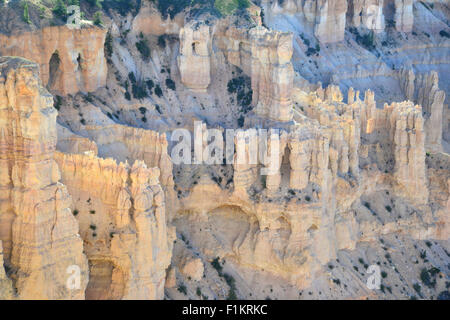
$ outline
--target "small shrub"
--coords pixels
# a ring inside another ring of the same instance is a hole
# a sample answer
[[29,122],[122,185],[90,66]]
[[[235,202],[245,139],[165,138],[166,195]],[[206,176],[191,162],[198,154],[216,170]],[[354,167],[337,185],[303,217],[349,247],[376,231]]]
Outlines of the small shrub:
[[432,278],[430,274],[427,269],[423,268],[421,271],[420,277],[423,284],[430,288],[434,288],[436,285],[436,280]]
[[95,210],[90,210],[90,214],[94,215],[96,212]]
[[113,53],[113,40],[112,36],[110,32],[108,32],[106,36],[105,41],[104,47],[105,53],[107,57],[107,58],[111,58]]
[[185,285],[184,284],[180,284],[177,289],[179,292],[185,295],[187,294],[187,289]]
[[161,88],[159,84],[157,84],[154,91],[156,95],[160,98],[163,96],[163,93]]
[[136,99],[142,99],[149,96],[148,95],[148,94],[145,86],[142,85],[137,83],[133,83],[132,85],[132,89],[133,97]]
[[242,128],[244,126],[245,120],[244,116],[242,114],[238,119],[237,121],[239,128]]
[[54,15],[60,18],[65,18],[67,13],[67,8],[63,0],[56,0],[53,8],[52,11]]
[[391,206],[387,205],[386,207],[385,205],[385,209],[390,213],[392,210]]
[[96,226],[92,224],[91,223],[90,228],[91,230],[95,231],[96,230]]
[[167,78],[165,82],[167,87],[170,89],[175,91],[176,90],[176,86],[174,81],[172,79],[168,78]]
[[211,262],[212,267],[217,270],[217,273],[218,271],[219,275],[221,275],[223,268],[221,264],[220,263],[220,259],[221,258],[217,257]]
[[450,33],[446,32],[448,31],[443,30],[442,29],[439,33],[441,37],[443,37],[450,38]]
[[166,47],[166,43],[164,35],[160,35],[158,38],[158,46],[163,49]]
[[155,85],[153,81],[154,80],[148,79],[150,80],[146,80],[146,84],[148,89],[150,92],[150,94],[153,89]]
[[128,75],[128,79],[130,80],[132,84],[135,84],[137,82],[136,77],[133,72],[130,72]]
[[54,101],[54,108],[59,111],[62,104],[62,97],[57,95],[56,94]]
[[102,13],[99,11],[94,14],[94,19],[93,21],[94,25],[98,26],[102,26],[103,25],[102,18]]
[[416,282],[413,286],[414,289],[420,296],[421,292],[421,286],[417,283]]
[[147,111],[148,110],[144,107],[140,107],[139,110],[142,115],[145,115]]
[[136,47],[137,49],[140,53],[142,57],[145,61],[149,60],[151,52],[148,43],[147,39],[142,39],[136,43]]
[[28,2],[25,2],[23,10],[23,20],[25,23],[30,24],[31,22],[29,15],[29,13]]
[[79,214],[79,210],[75,209],[74,209],[72,213],[73,213],[74,216],[77,216]]
[[382,271],[381,274],[382,278],[386,278],[387,277],[387,273],[384,271]]

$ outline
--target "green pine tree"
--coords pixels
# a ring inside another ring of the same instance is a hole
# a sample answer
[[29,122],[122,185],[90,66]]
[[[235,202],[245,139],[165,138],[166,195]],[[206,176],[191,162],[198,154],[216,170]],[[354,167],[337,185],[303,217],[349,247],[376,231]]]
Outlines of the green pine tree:
[[31,23],[30,16],[29,18],[29,13],[28,2],[25,2],[24,5],[23,18],[24,22],[28,23],[29,24]]

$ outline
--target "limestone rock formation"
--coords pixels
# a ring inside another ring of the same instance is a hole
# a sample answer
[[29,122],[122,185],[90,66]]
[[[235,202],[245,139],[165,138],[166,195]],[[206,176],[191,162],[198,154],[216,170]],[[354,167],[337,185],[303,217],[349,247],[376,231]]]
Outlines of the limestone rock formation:
[[188,88],[197,92],[206,92],[211,80],[210,78],[211,66],[210,57],[211,43],[209,26],[198,23],[191,25],[187,25],[180,30],[180,54],[178,57],[178,66],[180,71],[182,83]]
[[163,186],[173,186],[172,166],[172,162],[168,153],[168,142],[165,134],[150,130],[146,130],[139,128],[135,128],[117,124],[107,126],[88,126],[86,129],[90,140],[95,142],[97,146],[100,150],[99,155],[104,158],[111,157],[123,162],[128,161],[133,164],[136,160],[142,160],[150,168],[157,167],[161,170],[159,180]]
[[444,91],[439,89],[439,78],[437,72],[423,73],[417,75],[417,77],[411,69],[403,69],[399,71],[399,79],[400,85],[408,101],[414,101],[422,107],[424,122],[424,127],[426,135],[426,148],[430,150],[439,151],[442,149],[442,139],[444,128],[446,121],[444,113],[444,104],[446,96]]
[[57,152],[55,157],[61,168],[62,177],[74,199],[74,213],[80,224],[80,231],[85,243],[85,250],[90,263],[90,278],[86,293],[87,299],[163,299],[164,292],[165,271],[170,262],[174,230],[167,225],[164,193],[159,183],[159,168],[148,169],[143,162],[138,161],[131,167],[126,163],[117,163],[112,159],[101,159],[92,154],[80,155],[69,155]]
[[252,103],[256,106],[256,114],[275,120],[284,121],[288,121],[292,119],[291,102],[291,95],[293,84],[294,71],[291,63],[291,59],[293,51],[292,46],[292,35],[287,33],[270,32],[265,27],[256,27],[249,31],[251,50],[252,63],[251,68],[251,75],[253,95]]
[[363,26],[369,30],[373,30],[378,33],[383,31],[385,27],[385,19],[383,11],[384,0],[348,0],[348,9],[350,17],[350,26],[358,27]]
[[346,23],[347,4],[347,0],[323,0],[313,1],[309,0],[305,1],[304,10],[306,17],[314,17],[312,22],[314,22],[314,33],[321,43],[326,43],[343,41]]
[[107,66],[104,51],[104,46],[106,34],[106,29],[90,26],[72,30],[64,26],[52,26],[29,32],[8,36],[0,34],[0,56],[20,56],[38,63],[40,67],[42,83],[53,93],[61,95],[73,94],[79,92],[91,92],[106,84]]
[[[60,183],[59,169],[53,158],[56,145],[56,111],[53,107],[53,98],[41,85],[38,65],[22,58],[14,58],[2,57],[0,61],[0,188],[2,190],[0,198],[0,238],[3,243],[4,262],[12,269],[11,276],[20,299],[83,299],[87,280],[87,265],[83,250],[82,241],[78,233],[78,225],[69,208],[71,199],[66,187]],[[68,270],[76,270],[74,282],[70,282],[70,274]]]
[[413,0],[395,0],[395,18],[394,16],[396,30],[403,32],[411,32],[413,27],[414,22],[413,7]]
[[425,124],[424,124],[426,135],[426,147],[435,150],[440,150],[442,141],[443,127],[445,92],[439,89],[439,82],[438,75],[435,71],[428,74],[420,74],[416,80],[417,96],[417,103],[422,106],[424,115]]
[[291,60],[293,52],[292,34],[288,33],[272,31],[260,26],[248,30],[250,31],[230,27],[218,34],[219,42],[219,46],[224,50],[229,62],[241,68],[245,73],[251,77],[251,84],[253,92],[252,103],[255,107],[255,111],[259,116],[278,121],[288,121],[292,119],[292,106],[291,99],[294,77],[294,72]]
[[0,240],[0,300],[4,300],[13,298],[13,291],[12,282],[7,276],[5,272],[4,266],[3,251],[2,243]]

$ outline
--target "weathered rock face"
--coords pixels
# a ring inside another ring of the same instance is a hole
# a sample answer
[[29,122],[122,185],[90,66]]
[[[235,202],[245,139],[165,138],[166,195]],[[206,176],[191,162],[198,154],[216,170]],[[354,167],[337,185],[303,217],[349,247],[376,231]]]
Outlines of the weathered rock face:
[[385,27],[385,18],[383,12],[383,8],[384,0],[348,0],[348,7],[349,25],[351,26],[358,27],[362,26],[370,30],[373,30],[378,33],[383,31]]
[[444,112],[445,92],[439,89],[439,78],[437,72],[431,72],[427,74],[420,74],[416,77],[413,71],[409,69],[401,69],[398,76],[401,87],[406,97],[409,101],[413,101],[422,106],[422,109],[424,121],[424,127],[426,135],[426,140],[425,145],[428,150],[438,151],[442,151],[442,142],[443,132],[445,128],[442,124],[447,123],[445,117]]
[[413,28],[414,21],[413,8],[413,0],[395,0],[395,18],[394,16],[396,30],[403,32],[411,32]]
[[291,58],[293,53],[292,42],[292,34],[286,33],[272,32],[263,27],[256,27],[249,31],[250,41],[251,45],[252,69],[251,76],[253,95],[252,102],[256,107],[256,114],[275,120],[284,121],[288,121],[292,119],[292,112],[291,97],[293,85],[294,71],[291,62]]
[[253,92],[252,103],[255,107],[256,114],[262,117],[278,121],[288,121],[292,119],[292,103],[291,98],[293,86],[294,72],[291,60],[293,52],[292,34],[268,30],[262,26],[258,26],[248,31],[243,29],[237,29],[233,27],[227,29],[218,34],[218,44],[224,52],[228,59],[229,63],[239,67],[251,78],[251,84]]
[[167,19],[163,19],[162,15],[155,7],[151,5],[151,2],[143,2],[139,12],[133,20],[132,25],[132,32],[138,36],[141,32],[145,35],[149,34],[156,35],[160,35],[169,34],[178,35],[181,29],[184,24],[184,17],[181,13],[172,19],[169,15]]
[[415,0],[304,0],[268,0],[260,2],[271,15],[284,14],[296,14],[312,26],[313,33],[321,43],[331,43],[343,41],[346,27],[364,28],[379,33],[385,30],[386,22],[386,17],[392,17],[396,30],[402,32],[411,32],[413,27],[414,22],[413,5]]
[[64,26],[53,26],[34,31],[10,36],[0,35],[0,55],[13,56],[20,56],[34,61],[40,65],[42,83],[53,93],[60,95],[73,94],[79,92],[92,92],[106,84],[107,65],[104,53],[104,44],[107,30],[96,27],[84,27],[74,31]]
[[[396,185],[394,187],[399,194],[409,199],[414,203],[419,204],[426,204],[428,201],[428,191],[426,186],[425,163],[425,136],[423,124],[422,110],[420,106],[416,106],[411,102],[402,102],[389,105],[385,105],[384,109],[378,109],[367,112],[375,116],[371,118],[367,118],[366,131],[364,137],[370,141],[375,139],[377,142],[376,150],[378,161],[376,163],[387,171],[392,170]],[[364,104],[363,108],[370,107],[370,105]]]
[[445,96],[445,92],[439,89],[438,85],[439,81],[438,76],[436,72],[432,72],[429,74],[420,74],[416,80],[417,96],[417,103],[422,106],[425,120],[426,144],[427,148],[435,150],[441,150],[442,146],[441,146],[443,131],[443,116]]
[[210,71],[211,73],[210,50],[211,50],[210,46],[211,38],[209,28],[207,25],[197,23],[186,26],[180,30],[180,54],[178,58],[178,66],[180,71],[182,83],[188,88],[197,92],[206,92],[211,80]]
[[314,29],[314,33],[321,43],[325,43],[338,42],[344,40],[344,35],[346,23],[347,0],[317,0],[319,1],[305,0],[304,11],[306,17],[314,18],[315,19],[310,21],[315,23]]
[[56,146],[57,150],[66,153],[83,154],[86,152],[91,152],[95,155],[99,154],[98,153],[98,148],[95,142],[84,137],[75,134],[68,129],[57,123],[57,129],[58,141]]
[[7,276],[4,267],[3,268],[4,263],[3,252],[2,242],[0,239],[0,300],[4,300],[13,298],[13,291],[12,282]]
[[150,130],[147,130],[115,124],[110,126],[86,126],[89,138],[96,143],[99,150],[99,156],[104,157],[111,157],[122,162],[128,161],[133,164],[136,160],[142,160],[149,168],[158,167],[160,170],[159,180],[164,187],[173,186],[172,166],[172,162],[168,153],[168,142],[165,134]]
[[[409,102],[396,103],[377,110],[372,91],[366,91],[364,102],[359,99],[359,92],[349,91],[348,104],[344,103],[340,90],[335,85],[309,93],[294,89],[293,99],[302,109],[294,115],[295,125],[286,127],[280,134],[278,159],[279,163],[272,174],[263,177],[261,169],[269,166],[252,159],[257,152],[254,146],[258,143],[259,133],[254,128],[239,132],[235,139],[236,151],[233,168],[233,189],[227,190],[204,177],[190,190],[190,194],[181,200],[178,228],[187,232],[196,246],[201,247],[205,255],[213,253],[243,267],[259,270],[263,269],[303,288],[311,283],[313,274],[325,263],[335,258],[338,250],[345,249],[354,250],[361,241],[373,241],[383,234],[398,232],[418,239],[431,238],[441,238],[442,230],[446,227],[441,211],[431,219],[429,211],[398,218],[392,215],[383,201],[387,190],[400,202],[407,201],[421,207],[428,203],[427,179],[425,173],[424,129],[421,108]],[[216,228],[235,228],[240,229],[222,236],[220,241],[197,233],[189,225],[201,228],[215,224],[215,220],[220,221]],[[385,211],[381,224],[369,210]],[[373,206],[371,210],[367,200],[360,200],[370,198]],[[269,150],[276,145],[269,141]]]
[[80,232],[85,244],[85,250],[90,263],[90,278],[86,293],[86,299],[162,299],[164,295],[165,270],[170,263],[174,234],[174,229],[167,226],[164,193],[159,183],[159,168],[148,169],[143,162],[138,161],[131,167],[126,163],[117,164],[115,160],[98,158],[94,155],[68,155],[58,152],[55,157],[61,168],[62,177],[74,199],[74,213],[80,224]]
[[[56,143],[56,111],[53,107],[53,98],[41,85],[38,65],[22,58],[0,58],[0,189],[2,190],[0,198],[0,238],[3,243],[4,257],[7,265],[12,269],[11,276],[19,297],[23,299],[82,299],[87,282],[87,262],[83,252],[83,244],[78,232],[78,225],[69,208],[71,199],[65,186],[59,182],[60,178],[59,168],[53,159]],[[79,281],[75,280],[74,285],[69,285],[69,267],[80,271]]]
[[[290,14],[294,14],[298,13],[302,14],[305,19],[313,28],[314,34],[321,43],[328,43],[342,41],[344,38],[346,23],[346,15],[348,8],[347,0],[291,0],[283,1],[275,0],[270,6],[263,4],[271,14],[285,13]],[[371,21],[369,12],[365,20],[369,25]]]

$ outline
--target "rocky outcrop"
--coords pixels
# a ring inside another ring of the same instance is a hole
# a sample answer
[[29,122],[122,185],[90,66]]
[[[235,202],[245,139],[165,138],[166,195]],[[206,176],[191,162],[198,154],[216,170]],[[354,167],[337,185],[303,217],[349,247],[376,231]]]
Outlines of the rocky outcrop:
[[325,43],[338,42],[344,40],[344,36],[346,24],[347,0],[320,0],[316,1],[310,0],[306,0],[304,7],[304,13],[307,20],[314,23],[314,34],[320,42]]
[[229,62],[234,65],[242,69],[247,75],[251,77],[251,85],[253,92],[252,103],[255,107],[255,113],[259,116],[277,121],[288,121],[292,119],[292,102],[291,98],[294,78],[294,72],[291,60],[293,52],[292,35],[293,34],[269,30],[262,26],[258,26],[249,30],[239,29],[232,27],[224,30],[218,33],[218,44],[225,53]]
[[[270,6],[268,4],[269,1],[262,1],[262,4],[270,14],[278,14],[282,13],[289,14],[301,14],[308,24],[312,26],[313,33],[320,42],[325,43],[329,43],[342,41],[344,38],[346,23],[346,14],[348,9],[347,0],[305,0],[301,1],[297,0],[286,0],[284,1],[274,0]],[[370,24],[369,18],[364,21]]]
[[306,31],[310,28],[315,37],[322,43],[332,43],[344,41],[345,29],[350,27],[359,28],[363,28],[379,33],[384,31],[386,26],[391,20],[395,25],[396,30],[402,32],[411,32],[413,27],[414,22],[413,5],[415,0],[301,0],[272,0],[260,1],[268,15],[275,16],[279,14],[295,14],[300,19],[305,21]]
[[181,80],[185,87],[197,92],[206,92],[211,80],[211,63],[210,59],[211,45],[211,38],[209,28],[209,26],[198,23],[187,25],[180,30],[180,54],[178,57],[178,65],[181,76]]
[[83,244],[78,232],[78,225],[69,208],[71,200],[66,187],[60,183],[60,171],[53,157],[56,145],[56,111],[53,107],[53,98],[41,85],[38,65],[22,58],[0,58],[0,187],[1,191],[0,202],[0,239],[3,243],[5,264],[11,268],[11,277],[20,299],[82,299],[87,282],[87,263],[83,251]]
[[90,26],[72,30],[64,26],[53,26],[43,28],[36,31],[9,36],[0,35],[0,55],[11,56],[20,56],[36,62],[40,65],[42,83],[54,94],[63,95],[73,94],[79,92],[91,92],[106,85],[107,65],[104,53],[104,44],[107,30],[101,28]]
[[4,266],[3,249],[2,245],[2,241],[0,239],[0,300],[4,300],[13,298],[13,289],[11,280],[7,277]]
[[384,0],[348,0],[348,6],[349,26],[357,27],[364,27],[370,30],[372,30],[378,33],[383,31],[385,28],[385,19],[383,11]]
[[115,160],[98,158],[92,154],[67,155],[58,152],[55,157],[61,168],[62,178],[73,197],[74,214],[80,223],[80,233],[84,240],[86,253],[90,263],[90,278],[86,293],[87,299],[162,299],[164,295],[165,270],[170,263],[174,234],[174,230],[167,225],[165,198],[163,190],[159,183],[159,168],[148,169],[143,162],[137,161],[132,167],[125,163],[117,164]]
[[415,83],[415,75],[413,70],[409,69],[402,68],[398,73],[399,83],[400,81],[400,86],[406,98],[406,100],[413,101],[414,101]]
[[249,34],[251,46],[251,78],[253,94],[252,102],[256,107],[256,114],[262,117],[280,121],[288,121],[292,119],[292,106],[291,95],[293,86],[294,72],[291,60],[293,52],[292,41],[292,34],[288,33],[272,32],[263,27],[257,27],[250,30]]
[[65,153],[69,153],[82,154],[86,152],[90,152],[97,156],[98,152],[98,148],[95,142],[84,137],[74,134],[73,132],[59,124],[57,124],[57,133],[58,139],[57,146],[57,150]]
[[444,128],[444,123],[446,123],[444,112],[445,92],[439,89],[439,78],[437,72],[423,73],[416,76],[412,70],[408,69],[403,69],[399,71],[398,76],[401,88],[406,97],[407,100],[414,101],[422,107],[424,122],[424,127],[426,135],[426,140],[425,144],[427,149],[435,151],[442,151],[442,140]]
[[394,18],[396,30],[402,32],[411,32],[413,28],[414,21],[413,6],[413,0],[395,0],[395,14]]
[[156,167],[160,168],[160,175],[159,180],[163,186],[173,186],[172,166],[172,162],[168,153],[168,142],[165,134],[154,131],[114,124],[107,126],[86,126],[86,130],[91,141],[95,142],[99,150],[99,156],[106,158],[111,157],[119,161],[123,162],[127,161],[133,163],[137,160],[142,160],[149,168]]
[[445,92],[439,89],[438,83],[439,83],[438,75],[435,71],[428,74],[421,74],[416,78],[417,98],[417,103],[422,106],[422,110],[424,115],[425,125],[424,124],[426,135],[426,147],[433,150],[442,150],[442,144],[444,110]]
[[409,199],[414,203],[419,204],[426,204],[428,201],[428,194],[425,171],[425,137],[422,110],[421,106],[416,106],[411,102],[402,102],[384,106],[384,109],[377,109],[375,113],[375,117],[368,119],[367,129],[365,137],[370,140],[375,139],[378,141],[377,152],[377,158],[382,160],[377,163],[387,171],[392,170],[396,185],[394,187],[399,194]]
[[337,168],[332,168],[334,174],[348,175],[349,174],[356,178],[359,177],[359,167],[358,154],[360,142],[360,108],[359,92],[355,94],[353,90],[349,90],[348,104],[343,103],[343,99],[342,94],[337,86],[330,86],[323,92],[321,87],[316,95],[311,95],[307,101],[308,107],[303,109],[308,117],[318,120],[319,124],[327,128],[330,135],[330,146],[332,149],[332,157],[336,157]]

